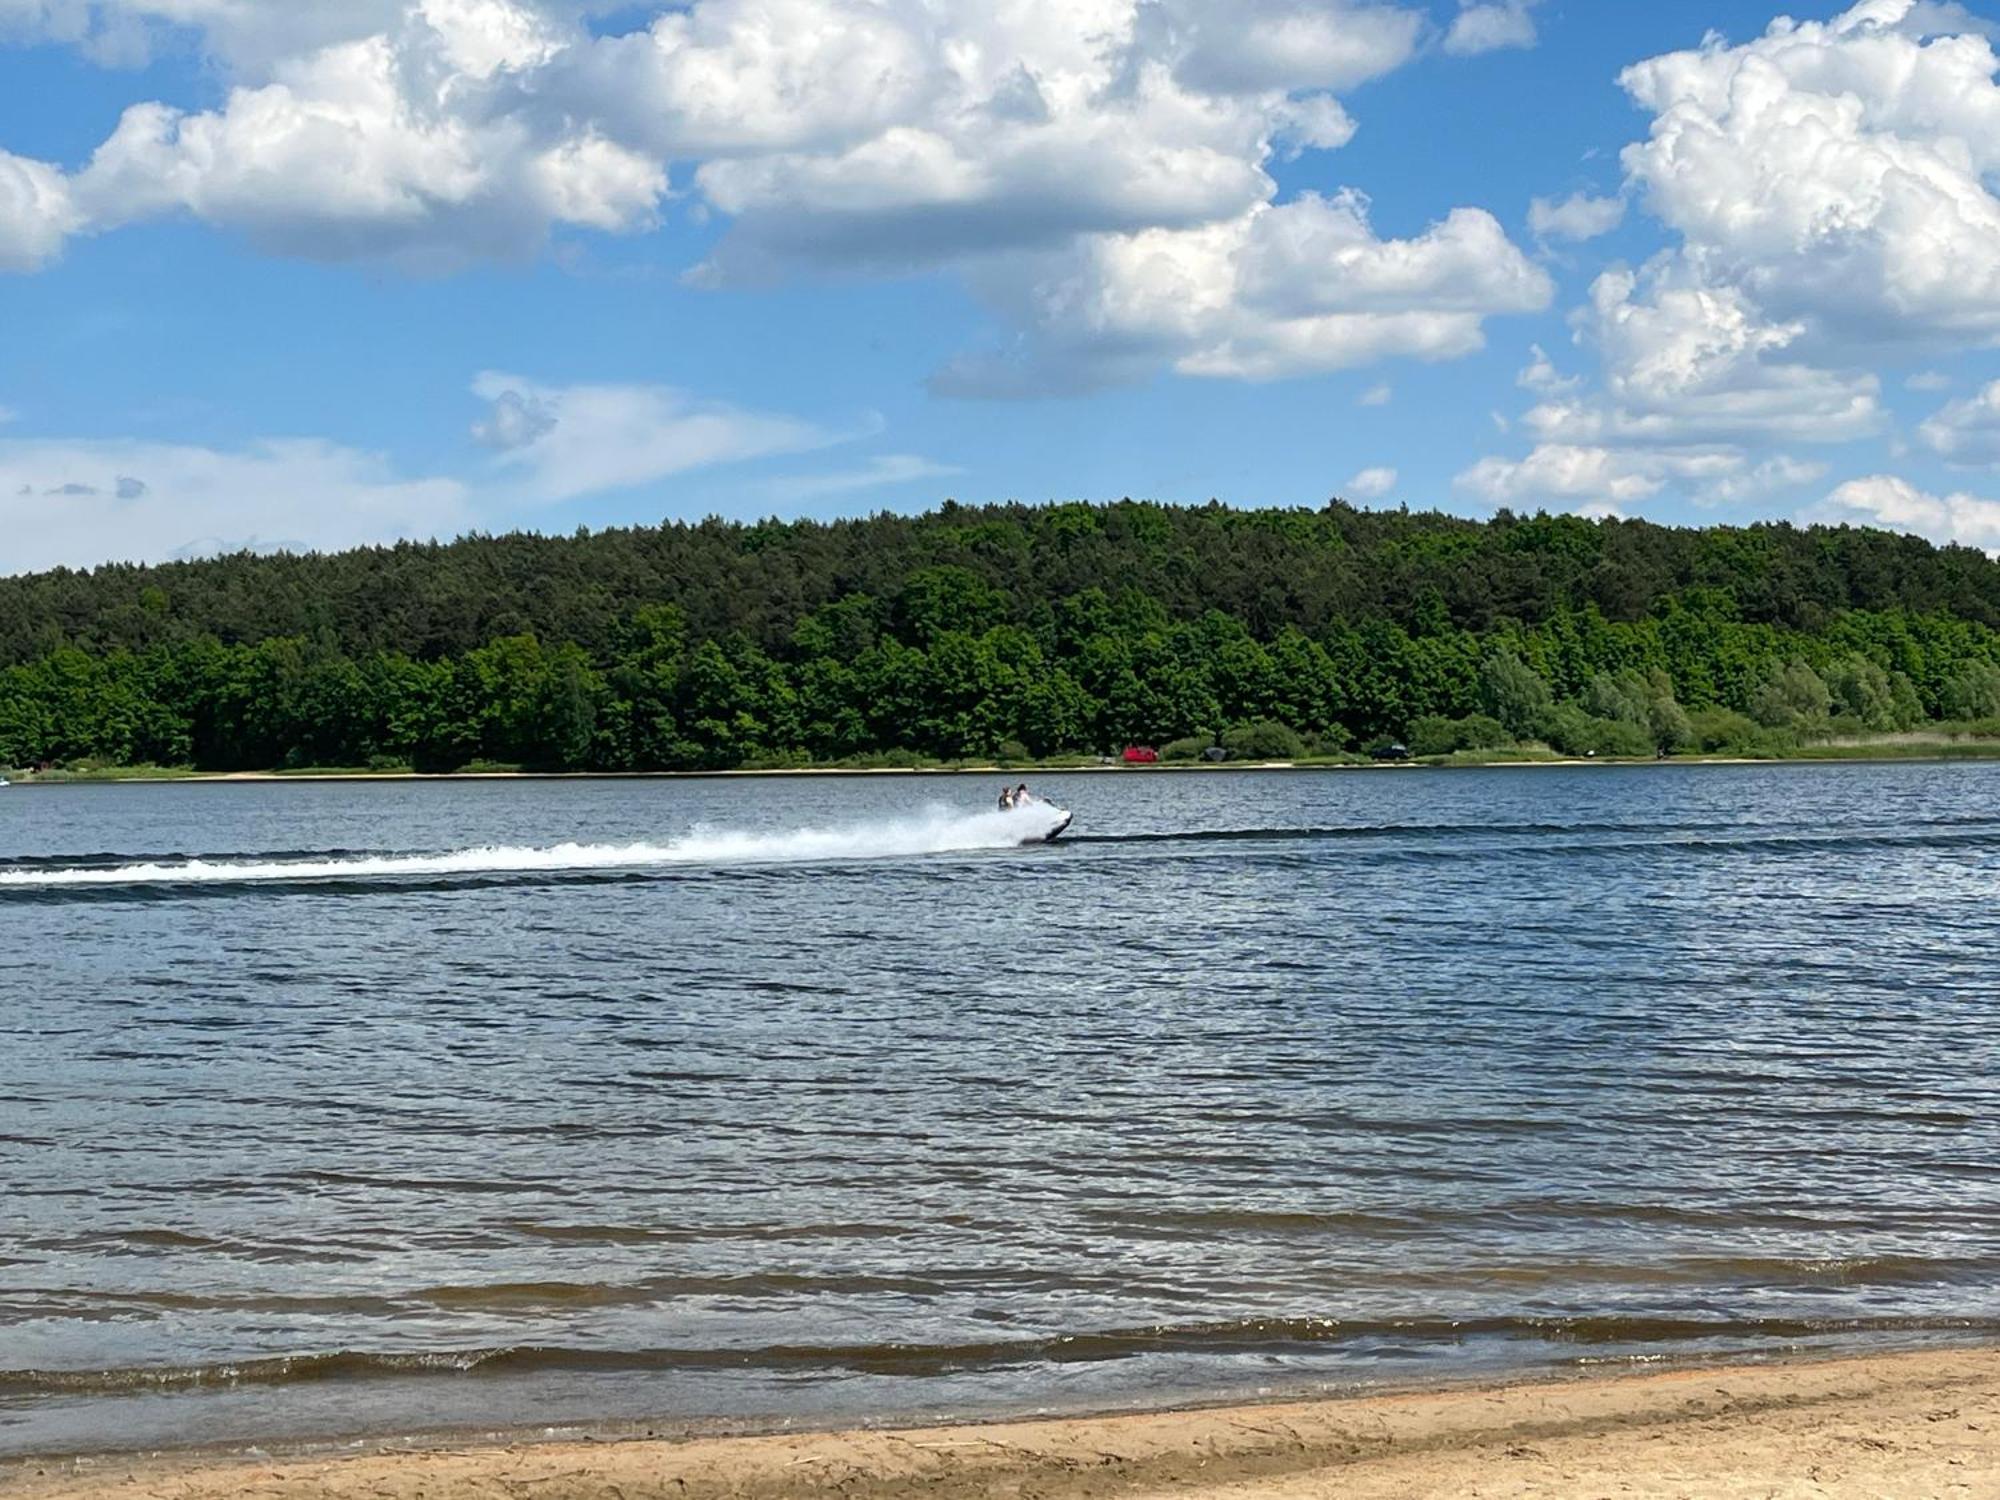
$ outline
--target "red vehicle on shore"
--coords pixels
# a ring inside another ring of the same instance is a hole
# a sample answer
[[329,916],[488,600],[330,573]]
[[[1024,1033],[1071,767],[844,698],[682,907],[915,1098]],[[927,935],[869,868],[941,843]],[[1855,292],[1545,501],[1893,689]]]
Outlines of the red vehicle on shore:
[[1122,758],[1126,765],[1150,765],[1158,763],[1159,759],[1158,751],[1152,747],[1135,745],[1125,748]]

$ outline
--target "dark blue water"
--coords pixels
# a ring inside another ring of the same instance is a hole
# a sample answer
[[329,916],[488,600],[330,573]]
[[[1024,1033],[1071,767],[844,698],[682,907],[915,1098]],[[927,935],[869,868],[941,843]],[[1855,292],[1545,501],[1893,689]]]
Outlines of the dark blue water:
[[1079,814],[1067,841],[1020,849],[986,815],[998,782],[922,778],[13,788],[0,793],[0,1453],[275,1439],[474,1424],[858,1417],[1110,1405],[1573,1363],[1994,1336],[2000,1329],[1999,767],[1895,765],[1048,777],[1040,789]]

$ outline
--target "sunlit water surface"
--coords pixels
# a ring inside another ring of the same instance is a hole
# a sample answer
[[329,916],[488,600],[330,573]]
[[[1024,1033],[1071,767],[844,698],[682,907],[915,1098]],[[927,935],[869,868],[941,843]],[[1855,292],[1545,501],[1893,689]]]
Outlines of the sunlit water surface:
[[0,796],[0,1454],[567,1421],[819,1421],[1116,1405],[1609,1361],[1992,1337],[2000,1328],[1999,767],[1908,765],[1045,777],[1040,790],[1078,811],[1070,839],[1022,849],[980,780],[921,778],[12,788]]

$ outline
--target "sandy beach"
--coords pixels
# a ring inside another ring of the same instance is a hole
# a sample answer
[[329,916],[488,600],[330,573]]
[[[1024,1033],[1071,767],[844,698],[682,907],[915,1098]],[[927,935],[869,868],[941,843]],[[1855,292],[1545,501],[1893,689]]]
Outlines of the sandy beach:
[[1394,1395],[983,1425],[671,1440],[636,1438],[478,1446],[382,1446],[350,1456],[275,1460],[267,1456],[114,1458],[0,1468],[0,1494],[11,1500],[539,1500],[760,1500],[797,1495],[1102,1497],[1168,1495],[1236,1500],[1439,1496],[1498,1497],[1940,1497],[2000,1495],[2000,1348],[1596,1376]]

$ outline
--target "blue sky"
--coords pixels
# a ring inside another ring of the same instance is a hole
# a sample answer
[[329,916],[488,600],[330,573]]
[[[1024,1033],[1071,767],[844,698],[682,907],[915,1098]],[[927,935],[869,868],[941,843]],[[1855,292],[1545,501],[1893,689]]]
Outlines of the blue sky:
[[526,527],[548,530],[709,514],[824,516],[961,501],[1144,497],[1243,504],[1398,503],[1484,515],[1499,505],[1696,522],[1781,517],[1869,522],[2000,549],[2000,102],[1990,20],[1950,3],[1608,5],[1600,0],[1012,0],[708,0],[614,6],[567,0],[0,0],[0,571]]

